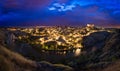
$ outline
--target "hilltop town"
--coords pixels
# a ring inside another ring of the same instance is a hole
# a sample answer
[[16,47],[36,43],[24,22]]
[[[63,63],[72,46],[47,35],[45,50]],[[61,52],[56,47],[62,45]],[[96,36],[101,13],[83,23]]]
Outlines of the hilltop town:
[[[86,71],[109,71],[109,67],[113,68],[112,69],[116,67],[116,65],[118,66],[120,65],[115,63],[118,62],[120,62],[119,59],[119,43],[120,39],[119,34],[120,36],[120,30],[115,28],[105,28],[97,27],[93,24],[88,24],[84,27],[75,27],[59,26],[39,27],[30,27],[26,28],[20,27],[18,28],[14,27],[4,28],[0,28],[0,58],[4,60],[1,62],[0,60],[0,65],[3,61],[4,62],[3,64],[7,65],[9,67],[9,64],[11,64],[11,62],[13,66],[11,66],[10,69],[13,71],[15,71],[13,69],[16,71],[27,71],[25,70],[34,71],[48,71],[49,69],[52,71],[77,71],[81,70]],[[4,67],[5,66],[0,66],[4,71],[6,68],[6,66]],[[25,66],[25,62],[26,63],[28,67],[27,69],[23,66]],[[6,61],[7,59],[10,63],[6,63]],[[113,63],[114,67],[110,67]],[[17,61],[19,60],[23,62],[21,62]],[[17,62],[17,67],[15,67],[16,65]],[[12,69],[11,69],[11,67],[14,68]],[[8,57],[5,56],[7,55]],[[46,61],[48,62],[43,62]],[[61,64],[63,65],[58,65]],[[118,69],[120,68],[115,68]],[[95,68],[96,66],[96,70]]]
[[[87,26],[83,28],[77,27],[59,27],[61,26],[53,27],[43,27],[27,28],[7,28],[9,32],[10,31],[11,33],[13,38],[11,39],[15,40],[13,39],[23,40],[31,44],[47,45],[43,48],[47,49],[53,46],[53,44],[57,46],[61,46],[70,47],[67,49],[72,48],[82,48],[83,46],[81,44],[82,39],[84,36],[88,36],[90,34],[94,32],[103,31],[108,31],[106,30],[101,28],[97,28],[92,24],[87,24]],[[52,46],[50,45],[51,43],[52,45]]]

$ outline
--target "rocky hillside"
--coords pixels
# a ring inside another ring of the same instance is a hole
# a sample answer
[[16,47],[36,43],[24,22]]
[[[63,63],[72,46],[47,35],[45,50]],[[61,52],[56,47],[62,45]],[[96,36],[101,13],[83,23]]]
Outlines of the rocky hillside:
[[[84,45],[83,52],[84,50],[83,54],[81,54],[78,58],[78,59],[73,60],[76,62],[73,65],[74,68],[75,66],[76,71],[80,71],[78,70],[80,69],[84,71],[114,71],[112,70],[117,71],[119,71],[120,69],[120,62],[119,64],[120,60],[120,32],[119,32],[120,30],[117,31],[113,33],[101,32],[99,32],[93,33],[88,36],[86,36],[83,38],[83,42],[81,43]],[[101,45],[102,42],[102,47]]]
[[36,62],[25,58],[19,54],[11,51],[1,45],[0,46],[0,71],[72,71],[73,69],[71,67],[60,64],[52,64],[48,62],[44,61],[40,62]]

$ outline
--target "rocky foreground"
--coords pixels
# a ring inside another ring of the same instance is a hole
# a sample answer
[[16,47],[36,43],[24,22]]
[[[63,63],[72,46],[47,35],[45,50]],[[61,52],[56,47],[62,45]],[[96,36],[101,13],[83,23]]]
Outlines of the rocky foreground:
[[73,69],[71,67],[60,64],[52,64],[48,62],[45,61],[37,62],[27,59],[17,53],[13,52],[12,52],[6,48],[2,46],[0,46],[0,71],[73,71]]
[[[79,31],[83,31],[80,33],[86,36],[83,36],[81,41],[79,43],[83,46],[82,50],[81,55],[77,56],[78,57],[68,58],[64,60],[58,62],[53,64],[46,61],[40,61],[36,59],[40,57],[40,54],[33,48],[29,45],[27,43],[27,47],[24,46],[22,47],[26,49],[22,49],[22,52],[21,49],[20,44],[23,44],[23,42],[18,44],[18,41],[17,43],[10,39],[10,36],[8,39],[9,34],[11,35],[10,31],[3,28],[0,29],[0,71],[120,71],[120,29],[109,29],[95,28],[95,27],[91,29],[87,27],[83,28]],[[91,31],[95,31],[94,32],[88,33],[86,33]],[[27,42],[24,42],[25,46],[26,45],[25,43]],[[59,62],[59,64],[57,63]],[[31,56],[32,55],[34,56]]]

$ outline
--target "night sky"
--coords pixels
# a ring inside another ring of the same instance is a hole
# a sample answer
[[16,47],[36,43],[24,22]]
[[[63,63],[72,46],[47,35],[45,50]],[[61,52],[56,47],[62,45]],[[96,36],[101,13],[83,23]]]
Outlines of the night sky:
[[88,23],[92,23],[99,26],[119,26],[120,24],[120,0],[0,0],[0,26],[34,26],[38,25],[45,26],[60,26],[58,25],[67,26],[83,26],[87,24]]

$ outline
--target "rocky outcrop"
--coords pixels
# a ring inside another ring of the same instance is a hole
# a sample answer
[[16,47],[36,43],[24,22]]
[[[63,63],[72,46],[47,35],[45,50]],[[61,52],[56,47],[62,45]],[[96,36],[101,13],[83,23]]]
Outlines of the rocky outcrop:
[[100,58],[102,61],[106,61],[110,60],[111,61],[115,61],[119,59],[120,57],[120,33],[114,33],[116,34],[112,34],[110,38],[108,39],[107,40],[103,49],[102,48],[102,53],[100,57]]
[[[94,38],[96,37],[96,40],[97,41],[93,40],[96,42],[104,42],[104,46],[102,48],[98,49],[93,52],[89,51],[89,52],[80,56],[79,59],[76,60],[80,60],[76,63],[78,65],[76,65],[77,67],[75,68],[78,68],[81,67],[81,68],[80,69],[87,71],[111,71],[115,70],[113,71],[118,71],[120,70],[119,65],[120,67],[120,59],[119,61],[120,57],[120,33],[118,32],[114,33],[111,34],[107,33],[102,34],[104,33],[101,34],[103,35],[99,34],[97,37],[95,35],[94,33],[89,35],[88,37],[87,35],[87,38],[91,36],[91,38],[95,37]],[[94,41],[90,39],[89,38],[89,43],[91,46],[90,41],[92,42]],[[87,51],[89,48],[86,48]],[[85,67],[82,67],[80,66],[84,66]],[[85,42],[87,40],[86,38]],[[98,38],[99,35],[100,37]],[[103,36],[102,38],[101,36]],[[79,69],[78,70],[79,71]]]
[[1,45],[0,46],[0,71],[73,71],[73,69],[71,67],[59,64],[52,64],[48,62],[43,61],[41,62],[36,62],[25,58],[19,54],[11,51]]
[[120,48],[120,33],[115,33],[117,34],[112,34],[110,38],[106,41],[106,44],[104,48],[103,47],[104,52],[112,49],[113,50],[119,50]]
[[94,47],[92,46],[96,47],[100,47],[101,45],[101,48],[104,44],[104,42],[109,35],[110,33],[106,31],[101,31],[99,32],[95,32],[90,34],[90,35],[83,37],[82,44],[84,48],[88,49]]
[[[30,60],[23,57],[17,53],[11,51],[1,45],[0,46],[0,55],[2,60],[3,58],[4,66],[0,66],[1,68],[0,69],[2,68],[4,69],[3,70],[1,70],[0,71],[9,71],[9,70],[14,71],[24,71],[28,70],[31,71],[35,71],[37,64],[36,66],[36,62]],[[10,69],[6,70],[4,70],[5,69],[8,68]],[[1,63],[0,62],[0,64],[1,64]]]
[[108,66],[104,69],[102,70],[105,71],[120,71],[120,60],[116,61]]

